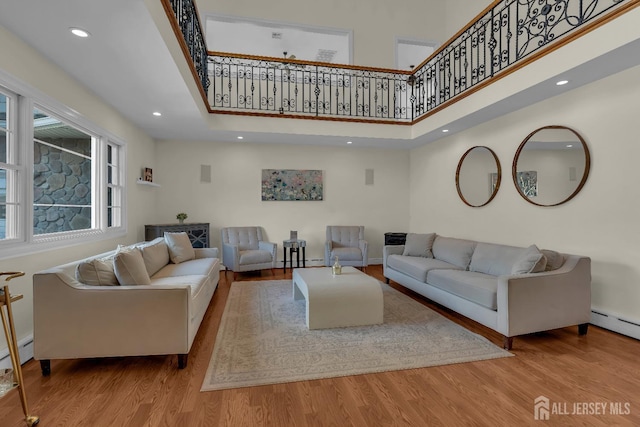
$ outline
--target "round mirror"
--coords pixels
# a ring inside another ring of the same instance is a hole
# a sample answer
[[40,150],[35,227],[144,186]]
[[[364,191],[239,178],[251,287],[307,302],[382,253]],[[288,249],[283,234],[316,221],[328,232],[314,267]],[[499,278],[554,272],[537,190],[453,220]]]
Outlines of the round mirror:
[[590,156],[588,148],[582,137],[572,129],[562,126],[547,126],[536,130],[527,136],[520,145],[515,155],[512,168],[513,181],[519,194],[530,203],[540,206],[555,206],[566,202],[573,198],[582,188],[588,177],[590,166]]
[[475,146],[466,151],[459,161],[456,173],[456,183],[457,191],[462,201],[466,204],[472,207],[479,207],[484,206],[490,202],[495,196],[499,188],[501,180],[501,168],[498,158],[494,152],[487,147],[481,146]]

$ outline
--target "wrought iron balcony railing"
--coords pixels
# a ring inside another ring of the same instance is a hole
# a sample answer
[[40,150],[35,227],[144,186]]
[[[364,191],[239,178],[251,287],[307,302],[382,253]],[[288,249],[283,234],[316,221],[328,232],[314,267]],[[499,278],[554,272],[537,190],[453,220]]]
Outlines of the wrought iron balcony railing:
[[638,5],[640,0],[496,0],[472,22],[411,72],[301,61],[297,60],[207,52],[194,0],[162,0],[175,29],[179,29],[184,38],[183,49],[193,63],[194,73],[210,112],[223,113],[318,118],[388,123],[411,124],[487,84],[523,64],[547,53],[564,41],[569,40]]

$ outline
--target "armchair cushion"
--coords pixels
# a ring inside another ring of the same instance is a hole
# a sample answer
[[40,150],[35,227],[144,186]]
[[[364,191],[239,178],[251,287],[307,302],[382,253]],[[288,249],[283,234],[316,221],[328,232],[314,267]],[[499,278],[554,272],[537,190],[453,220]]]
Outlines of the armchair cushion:
[[270,252],[262,250],[247,250],[239,252],[239,264],[242,265],[257,264],[268,263],[272,262],[273,258],[272,254]]
[[352,248],[354,247],[346,247],[342,248],[334,248],[331,252],[333,258],[337,256],[340,262],[345,261],[362,261],[362,251],[358,247]]

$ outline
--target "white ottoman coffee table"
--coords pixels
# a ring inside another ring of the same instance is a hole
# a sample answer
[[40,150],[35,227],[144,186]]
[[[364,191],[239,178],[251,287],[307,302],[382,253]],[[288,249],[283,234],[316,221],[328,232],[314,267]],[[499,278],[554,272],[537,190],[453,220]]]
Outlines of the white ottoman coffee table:
[[294,300],[306,299],[306,320],[308,329],[318,329],[344,327],[379,324],[383,323],[383,295],[381,286],[379,281],[365,274],[353,267],[342,267],[342,274],[333,276],[331,267],[317,268],[293,269],[293,294]]

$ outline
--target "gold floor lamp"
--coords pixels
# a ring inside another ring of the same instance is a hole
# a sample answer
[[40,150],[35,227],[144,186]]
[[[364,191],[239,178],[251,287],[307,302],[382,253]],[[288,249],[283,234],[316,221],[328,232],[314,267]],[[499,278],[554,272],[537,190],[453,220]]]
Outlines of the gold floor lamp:
[[[22,299],[23,295],[10,295],[9,291],[9,287],[6,283],[0,290],[0,313],[7,343],[14,372],[15,379],[19,393],[24,415],[26,423],[30,427],[38,424],[40,420],[38,416],[29,414],[29,411],[20,361],[11,305],[12,302]],[[9,276],[4,280],[7,282],[18,277],[24,276],[25,272],[0,272],[0,276]],[[4,308],[6,308],[6,316]]]

